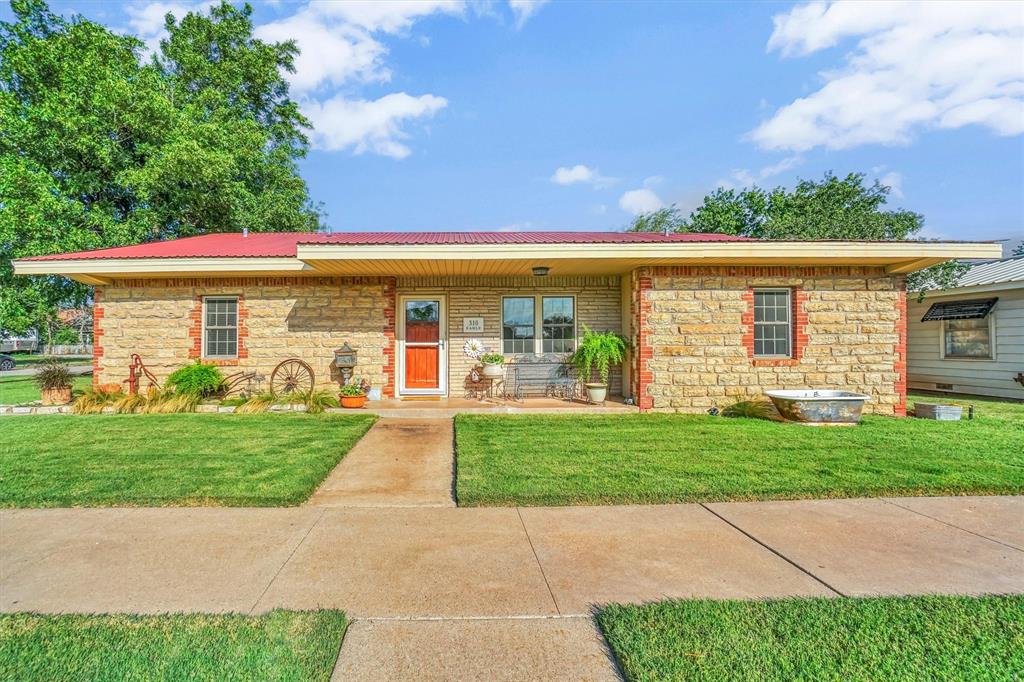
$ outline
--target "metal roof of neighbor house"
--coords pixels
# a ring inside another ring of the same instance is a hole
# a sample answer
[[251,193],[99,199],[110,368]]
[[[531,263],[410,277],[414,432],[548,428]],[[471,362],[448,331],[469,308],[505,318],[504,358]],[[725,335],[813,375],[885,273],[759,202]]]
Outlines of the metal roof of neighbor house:
[[1015,282],[1024,282],[1024,256],[1019,256],[976,264],[957,281],[957,287],[979,286]]
[[126,246],[24,258],[24,261],[155,258],[296,257],[298,244],[373,245],[557,244],[718,242],[733,241],[751,241],[744,237],[711,233],[680,234],[558,231],[554,232],[357,232],[335,233],[249,233],[246,237],[239,233],[224,233]]

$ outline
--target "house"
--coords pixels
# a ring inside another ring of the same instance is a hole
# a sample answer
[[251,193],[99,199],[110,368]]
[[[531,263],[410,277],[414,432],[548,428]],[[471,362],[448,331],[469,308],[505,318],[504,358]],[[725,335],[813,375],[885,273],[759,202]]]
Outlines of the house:
[[992,258],[1000,247],[983,243],[759,241],[725,235],[558,232],[486,233],[427,232],[423,233],[234,233],[16,260],[15,272],[28,275],[63,275],[95,286],[94,335],[94,382],[124,381],[133,352],[160,378],[193,358],[266,374],[283,358],[298,357],[309,363],[318,377],[337,379],[332,351],[346,343],[358,351],[356,374],[393,398],[461,397],[476,362],[462,351],[471,338],[513,360],[546,355],[564,359],[573,349],[583,327],[619,332],[631,342],[630,360],[612,377],[611,394],[632,397],[641,410],[700,412],[781,387],[843,388],[871,395],[867,410],[884,414],[905,414],[906,273],[953,258]]
[[912,301],[909,309],[908,380],[912,388],[1024,399],[1024,255],[975,264],[958,281],[956,287],[928,293],[922,302]]

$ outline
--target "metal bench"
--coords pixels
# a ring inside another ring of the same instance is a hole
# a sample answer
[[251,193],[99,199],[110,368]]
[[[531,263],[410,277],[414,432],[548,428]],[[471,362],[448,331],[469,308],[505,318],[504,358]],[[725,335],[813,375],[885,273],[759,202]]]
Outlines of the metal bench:
[[542,355],[526,355],[518,356],[506,367],[507,394],[518,401],[523,401],[529,395],[561,398],[567,400],[579,397],[579,383],[574,367],[567,362],[567,356],[559,354],[546,354]]

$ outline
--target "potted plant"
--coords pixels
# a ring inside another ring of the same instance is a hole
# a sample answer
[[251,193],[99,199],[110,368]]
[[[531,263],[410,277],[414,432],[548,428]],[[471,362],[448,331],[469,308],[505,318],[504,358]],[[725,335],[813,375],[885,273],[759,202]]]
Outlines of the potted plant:
[[348,383],[340,387],[339,395],[342,408],[354,409],[364,407],[367,399],[365,391],[361,383]]
[[487,353],[482,355],[480,359],[483,366],[483,376],[492,379],[503,377],[503,366],[505,359],[500,353]]
[[62,405],[70,403],[72,399],[72,376],[66,364],[54,358],[50,358],[44,361],[40,366],[35,375],[35,380],[40,389],[43,405]]
[[[584,382],[590,403],[604,402],[607,396],[610,367],[619,364],[623,361],[627,345],[625,339],[611,331],[594,332],[584,325],[584,334],[576,350],[569,360],[579,373],[580,380]],[[591,382],[595,369],[600,382]]]

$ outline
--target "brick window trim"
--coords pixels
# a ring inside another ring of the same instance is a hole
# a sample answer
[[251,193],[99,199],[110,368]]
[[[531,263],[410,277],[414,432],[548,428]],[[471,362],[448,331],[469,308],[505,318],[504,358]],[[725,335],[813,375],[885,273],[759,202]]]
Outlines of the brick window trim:
[[741,297],[747,304],[747,310],[743,313],[741,322],[746,328],[742,342],[754,367],[771,367],[794,366],[800,363],[808,341],[808,336],[806,332],[807,322],[807,314],[805,308],[807,293],[799,287],[779,287],[789,289],[791,293],[792,319],[793,323],[792,356],[788,358],[755,358],[754,327],[754,291],[759,287],[748,287]]
[[[195,295],[194,304],[190,314],[190,322],[189,337],[192,341],[192,346],[189,351],[189,359],[201,359],[204,363],[222,367],[230,367],[237,366],[249,356],[245,341],[248,336],[248,330],[246,322],[248,315],[244,294]],[[208,297],[212,298],[223,297],[237,297],[238,352],[235,358],[228,358],[208,359],[203,357],[203,300]]]

